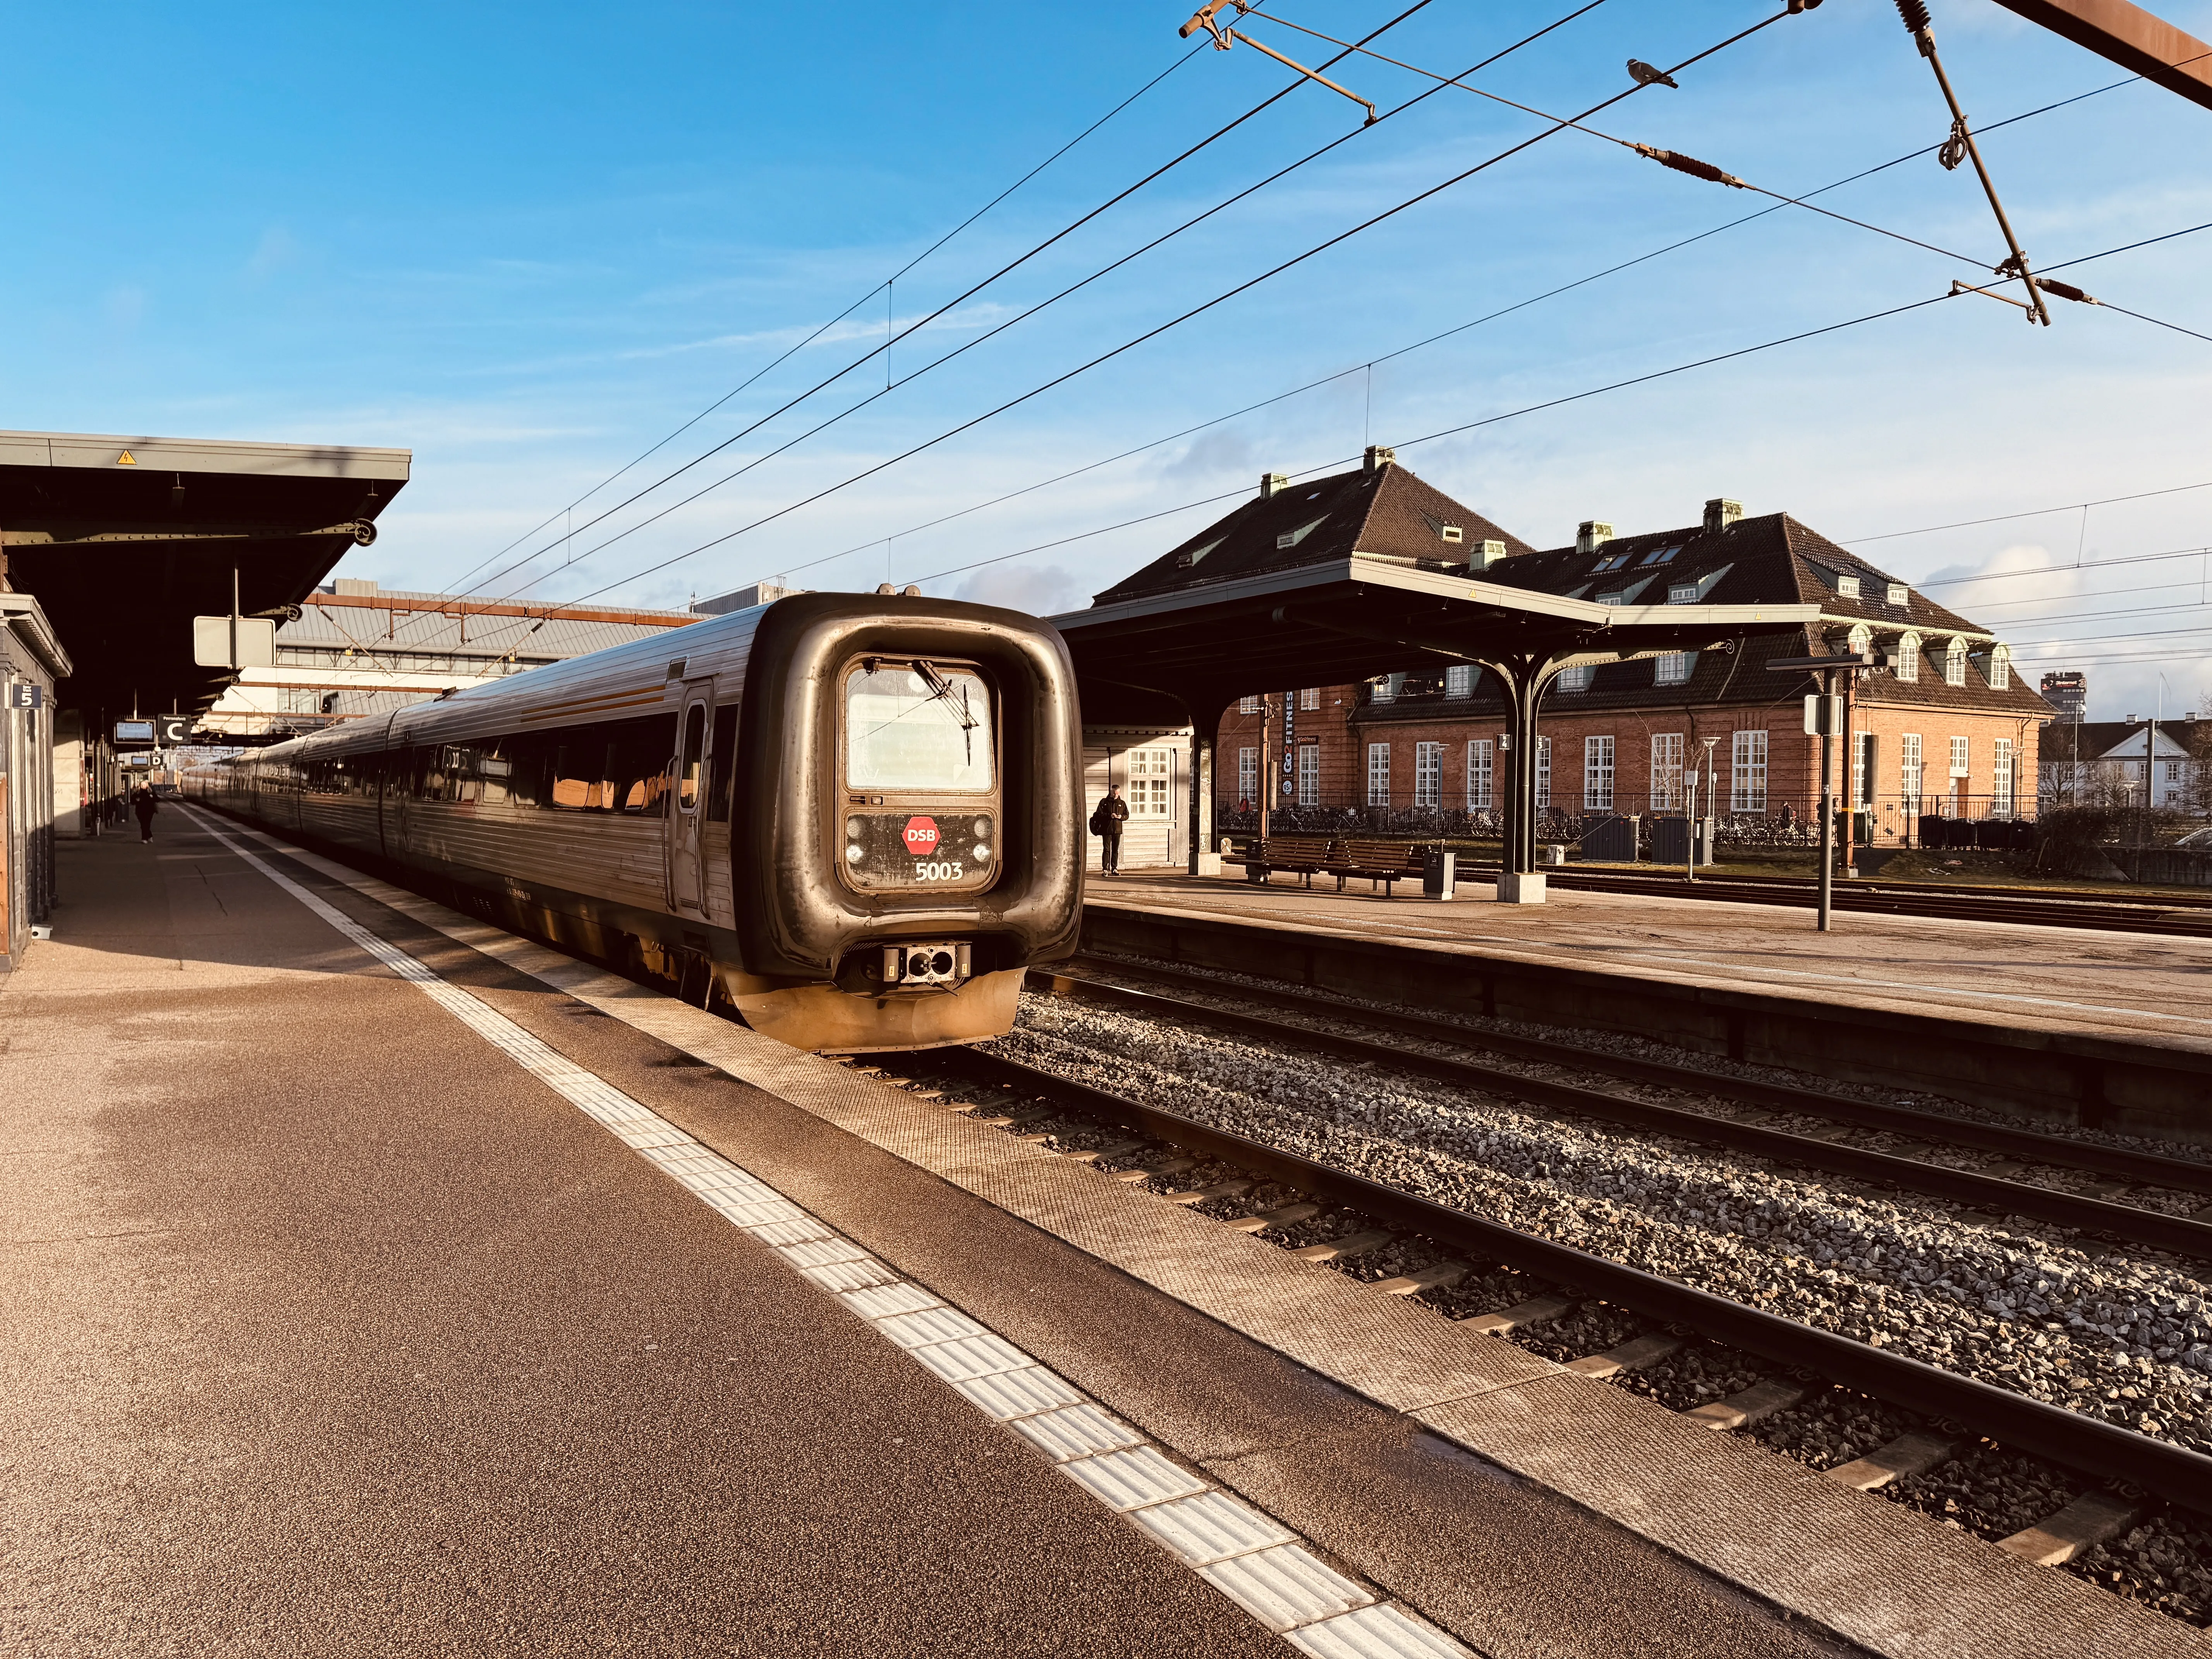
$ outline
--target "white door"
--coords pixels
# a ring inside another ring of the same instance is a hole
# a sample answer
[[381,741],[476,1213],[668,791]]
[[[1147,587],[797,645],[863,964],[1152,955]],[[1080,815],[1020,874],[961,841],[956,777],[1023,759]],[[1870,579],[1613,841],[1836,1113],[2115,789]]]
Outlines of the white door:
[[712,683],[690,687],[679,726],[673,809],[668,817],[670,888],[673,908],[680,914],[704,914],[702,848],[704,799],[712,728]]

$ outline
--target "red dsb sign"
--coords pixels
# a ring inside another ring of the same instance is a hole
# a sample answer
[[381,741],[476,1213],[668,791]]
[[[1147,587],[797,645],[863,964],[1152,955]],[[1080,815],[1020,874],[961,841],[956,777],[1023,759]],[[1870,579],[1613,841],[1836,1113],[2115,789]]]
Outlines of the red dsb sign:
[[903,830],[902,838],[910,854],[919,857],[934,850],[939,842],[939,832],[933,817],[916,815],[909,819]]

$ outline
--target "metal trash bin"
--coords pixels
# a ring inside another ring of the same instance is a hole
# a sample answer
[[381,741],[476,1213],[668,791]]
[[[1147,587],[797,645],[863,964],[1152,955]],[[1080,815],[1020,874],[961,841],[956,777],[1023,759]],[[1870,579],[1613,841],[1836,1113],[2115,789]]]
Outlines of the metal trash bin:
[[1681,867],[1689,862],[1692,832],[1696,840],[1696,866],[1711,866],[1713,862],[1713,820],[1710,818],[1690,820],[1679,816],[1654,817],[1651,825],[1651,858],[1656,864]]
[[1442,848],[1431,848],[1425,852],[1424,860],[1423,890],[1425,897],[1449,902],[1455,897],[1456,852]]
[[1560,866],[1566,865],[1568,848],[1564,843],[1547,843],[1540,849],[1539,864],[1546,866]]
[[1639,821],[1637,814],[1607,817],[1590,827],[1583,836],[1581,844],[1583,859],[1589,861],[1610,863],[1633,863],[1638,861]]

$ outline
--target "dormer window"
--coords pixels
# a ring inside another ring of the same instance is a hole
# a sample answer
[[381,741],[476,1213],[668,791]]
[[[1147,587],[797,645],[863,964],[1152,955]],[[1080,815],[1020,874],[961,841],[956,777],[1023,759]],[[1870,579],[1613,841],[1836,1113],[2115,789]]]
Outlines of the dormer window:
[[1626,595],[1621,590],[1598,593],[1595,601],[1601,605],[1612,606],[1619,606],[1624,603]]
[[1860,577],[1854,575],[1839,575],[1837,583],[1837,591],[1839,597],[1856,599],[1861,596]]
[[1177,555],[1176,561],[1177,568],[1187,568],[1194,566],[1221,544],[1221,541],[1226,538],[1221,538],[1193,550],[1186,550]]
[[1990,652],[1988,674],[1989,684],[1992,690],[2008,690],[2010,683],[2010,647],[2002,644],[1994,644]]
[[1570,667],[1561,671],[1555,684],[1558,690],[1570,693],[1581,692],[1589,689],[1594,675],[1594,667],[1589,664]]
[[1862,655],[1870,651],[1872,638],[1870,630],[1863,623],[1850,629],[1846,644],[1848,653],[1854,655]]
[[1464,538],[1462,527],[1455,525],[1445,525],[1440,527],[1438,533],[1441,540],[1446,544],[1461,544]]
[[1901,682],[1914,683],[1917,680],[1923,638],[1918,634],[1909,632],[1899,638],[1893,669],[1894,678]]
[[1275,546],[1279,550],[1296,547],[1325,520],[1327,514],[1303,525],[1294,530],[1279,534],[1275,541]]
[[1673,584],[1668,590],[1668,605],[1685,605],[1698,603],[1700,596],[1699,585],[1695,582]]
[[1887,586],[1887,604],[1896,606],[1903,606],[1908,604],[1910,598],[1910,588],[1905,584],[1892,582]]
[[1954,635],[1947,645],[1944,661],[1944,678],[1947,684],[1962,688],[1966,683],[1967,653],[1966,641]]

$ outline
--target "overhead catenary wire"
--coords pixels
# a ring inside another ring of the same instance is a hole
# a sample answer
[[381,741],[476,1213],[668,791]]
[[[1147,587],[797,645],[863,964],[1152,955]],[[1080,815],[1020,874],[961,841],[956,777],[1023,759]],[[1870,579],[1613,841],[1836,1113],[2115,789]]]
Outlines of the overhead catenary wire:
[[[687,462],[586,522],[588,530],[674,480],[787,411],[840,381],[848,374],[1035,258],[1083,227],[1245,124],[1304,84],[1302,80],[1292,82],[1083,214],[985,277],[933,309],[872,349]],[[1370,33],[1367,39],[1376,38],[1431,3],[1431,0],[1415,0],[1413,4]],[[486,580],[493,581],[521,568],[552,550],[550,544]]]
[[455,580],[456,591],[480,570],[540,532],[644,461],[811,344],[880,292],[888,292],[900,277],[905,276],[1188,63],[1200,48],[1194,46],[1043,158],[866,292],[643,452]]
[[[1066,286],[1004,319],[973,338],[775,447],[765,450],[731,472],[532,578],[518,592],[524,592],[577,562],[646,528],[860,411],[889,393],[956,359],[1340,147],[1372,126],[1404,112],[1431,94],[1425,93],[1356,130],[1343,135],[1270,173]],[[1486,58],[1476,69],[1496,62],[1602,4],[1605,0],[1588,0],[1573,11]],[[1383,27],[1389,27],[1413,14],[1410,9]]]
[[[1778,212],[1787,202],[1764,208],[1610,265],[1354,365],[1036,482],[896,532],[900,538],[915,535],[1068,481],[1363,372],[1548,300]],[[2004,118],[1983,129],[1984,133],[2044,115],[2139,82],[2144,77],[2132,76]],[[1834,191],[1932,152],[1940,146],[1926,145],[1790,199],[1799,202]],[[788,568],[811,568],[874,547],[885,538],[877,535],[851,547]],[[2123,252],[2170,238],[2161,236],[2107,252]],[[1197,506],[1229,497],[1207,497]]]
[[[1564,125],[1557,125],[1496,153],[1462,172],[1423,190],[1055,377],[883,460],[717,537],[591,591],[586,599],[657,572],[748,533],[908,459],[1030,401],[1212,310],[1297,266],[1565,130]],[[1784,9],[1674,65],[1671,73],[1686,68],[1794,14]],[[1599,102],[1572,118],[1583,119],[1644,89],[1639,83]]]

